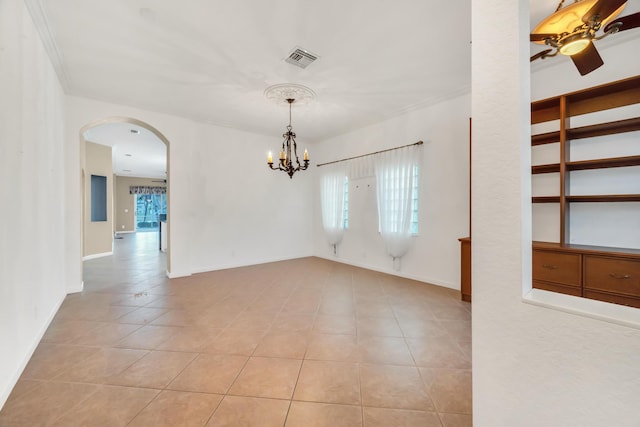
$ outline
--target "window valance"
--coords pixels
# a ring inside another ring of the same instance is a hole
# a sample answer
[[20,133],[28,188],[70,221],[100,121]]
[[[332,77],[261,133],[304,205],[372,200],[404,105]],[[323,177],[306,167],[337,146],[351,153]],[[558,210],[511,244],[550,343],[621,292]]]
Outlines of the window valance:
[[129,193],[132,194],[166,194],[166,187],[158,186],[130,186]]

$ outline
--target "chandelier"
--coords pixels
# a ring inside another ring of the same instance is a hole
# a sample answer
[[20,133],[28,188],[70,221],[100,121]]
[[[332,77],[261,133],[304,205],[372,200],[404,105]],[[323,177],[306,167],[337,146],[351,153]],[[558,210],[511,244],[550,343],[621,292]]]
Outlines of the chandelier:
[[272,86],[265,91],[265,96],[269,99],[277,103],[287,102],[289,109],[289,123],[283,136],[284,138],[277,163],[274,165],[272,153],[268,152],[267,162],[270,169],[275,170],[279,170],[287,173],[291,179],[296,171],[306,170],[309,165],[309,157],[307,149],[304,150],[302,163],[300,160],[297,151],[296,134],[293,132],[291,122],[291,111],[293,103],[300,100],[304,103],[310,101],[315,95],[310,89],[300,85],[284,84]]

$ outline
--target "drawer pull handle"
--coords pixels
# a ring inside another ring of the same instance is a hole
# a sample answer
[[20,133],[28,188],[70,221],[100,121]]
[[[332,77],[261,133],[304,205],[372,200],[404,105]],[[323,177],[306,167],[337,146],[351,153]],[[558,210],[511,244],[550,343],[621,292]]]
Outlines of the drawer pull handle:
[[614,273],[610,273],[609,276],[615,279],[619,279],[622,280],[631,278],[631,276],[627,274],[622,275],[620,274]]
[[542,267],[546,269],[553,270],[560,268],[556,265],[543,264]]

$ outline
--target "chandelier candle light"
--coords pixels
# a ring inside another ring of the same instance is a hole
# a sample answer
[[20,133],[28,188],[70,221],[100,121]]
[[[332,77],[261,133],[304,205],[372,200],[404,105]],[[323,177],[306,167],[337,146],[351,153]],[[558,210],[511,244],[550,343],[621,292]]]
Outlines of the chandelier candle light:
[[[292,131],[291,120],[291,107],[295,100],[294,98],[287,98],[286,101],[289,105],[289,124],[286,128],[287,132],[283,134],[284,139],[282,144],[282,148],[280,152],[278,165],[274,168],[272,153],[268,152],[267,162],[271,170],[280,170],[286,172],[292,180],[292,178],[295,172],[308,169],[309,163],[309,156],[306,148],[303,155],[303,164],[300,163],[297,151],[296,134]],[[294,156],[295,158],[295,167],[294,164]]]

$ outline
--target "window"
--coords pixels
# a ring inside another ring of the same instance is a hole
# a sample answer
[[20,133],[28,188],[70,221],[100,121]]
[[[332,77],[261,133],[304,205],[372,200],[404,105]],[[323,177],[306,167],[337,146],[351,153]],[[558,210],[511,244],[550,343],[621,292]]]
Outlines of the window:
[[344,215],[343,213],[344,218],[343,227],[344,229],[348,229],[348,214],[349,196],[348,191],[349,193],[349,183],[348,176],[345,177],[344,186]]
[[[419,166],[414,164],[413,171],[413,178],[411,196],[411,210],[410,227],[410,231],[411,235],[417,235],[419,230],[418,221],[419,202],[418,198],[419,192]],[[381,225],[379,221],[378,231],[381,232]],[[396,180],[395,187],[397,188],[398,184]],[[398,211],[395,208],[391,211]]]
[[135,215],[136,231],[154,230],[158,230],[161,215],[166,214],[166,194],[135,194]]
[[333,246],[334,254],[336,253],[336,245],[341,242],[344,233],[345,225],[348,220],[343,216],[348,209],[345,205],[346,196],[345,191],[346,186],[345,182],[347,178],[343,172],[337,171],[331,171],[321,176],[320,183],[320,190],[323,228],[325,236],[329,244]]
[[418,209],[419,205],[418,200],[419,173],[419,166],[415,164],[414,169],[413,183],[412,194],[412,207],[411,222],[411,226],[410,230],[412,235],[418,235]]

